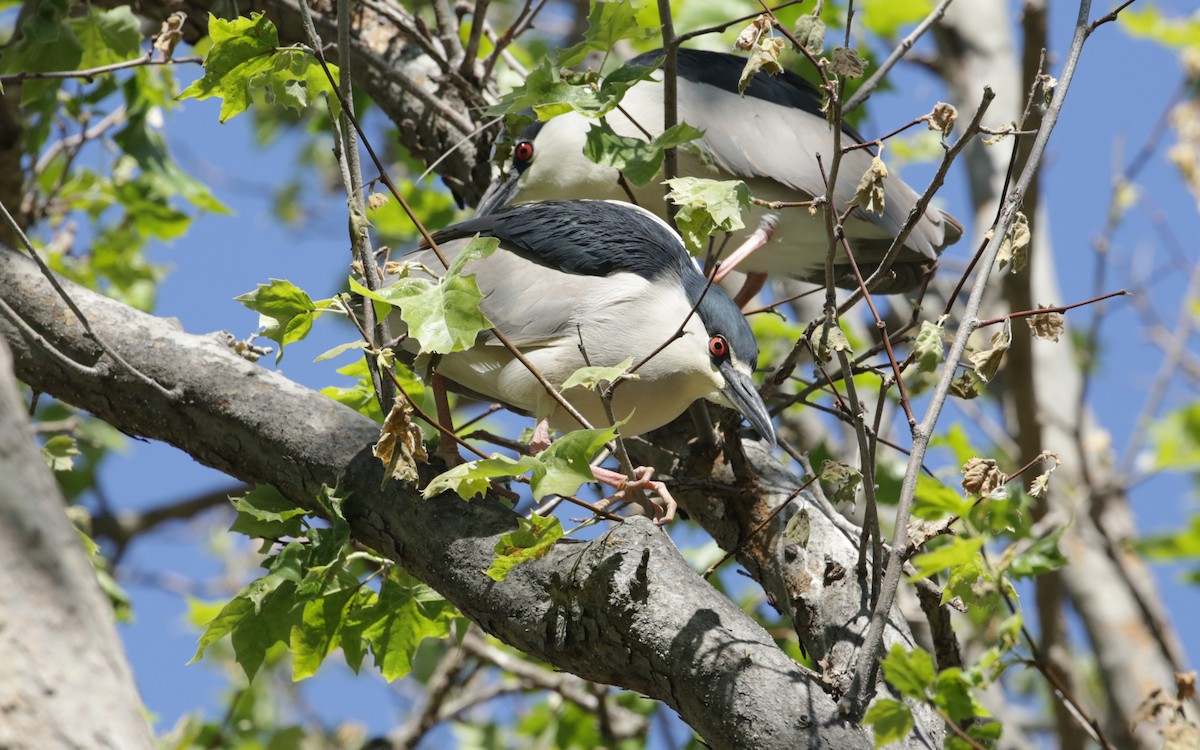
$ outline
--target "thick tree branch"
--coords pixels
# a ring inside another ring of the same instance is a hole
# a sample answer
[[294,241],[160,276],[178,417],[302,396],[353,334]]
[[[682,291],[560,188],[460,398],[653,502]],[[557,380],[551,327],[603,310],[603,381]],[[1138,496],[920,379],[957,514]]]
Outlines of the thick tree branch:
[[[761,627],[698,577],[659,528],[634,519],[587,543],[561,542],[545,559],[517,567],[503,583],[485,577],[498,536],[516,529],[516,515],[492,499],[465,503],[451,496],[424,501],[412,485],[391,481],[381,491],[382,467],[369,450],[378,433],[376,424],[329,399],[237,357],[212,336],[197,336],[70,284],[69,292],[113,345],[143,371],[178,385],[186,395],[173,403],[121,370],[96,378],[79,378],[9,324],[0,322],[0,332],[13,345],[18,375],[36,388],[89,410],[124,431],[169,442],[206,464],[246,481],[269,482],[298,503],[305,503],[324,485],[336,485],[350,496],[346,509],[356,538],[393,559],[438,590],[486,630],[511,645],[584,678],[633,689],[668,703],[714,747],[865,748],[872,746],[869,731],[845,722],[812,673],[793,662]],[[0,295],[57,348],[83,359],[92,351],[80,327],[29,260],[4,249],[0,253]],[[930,746],[928,739],[916,738],[908,746]]]

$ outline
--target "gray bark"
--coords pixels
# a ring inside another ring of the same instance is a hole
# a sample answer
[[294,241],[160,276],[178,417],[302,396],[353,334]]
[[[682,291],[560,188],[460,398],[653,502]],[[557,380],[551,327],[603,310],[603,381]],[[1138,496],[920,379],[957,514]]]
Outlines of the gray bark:
[[7,750],[80,749],[136,750],[155,746],[113,621],[111,606],[97,584],[96,573],[87,558],[79,538],[64,512],[65,502],[37,446],[14,375],[12,354],[0,337],[0,653],[4,654],[0,677],[0,746]]

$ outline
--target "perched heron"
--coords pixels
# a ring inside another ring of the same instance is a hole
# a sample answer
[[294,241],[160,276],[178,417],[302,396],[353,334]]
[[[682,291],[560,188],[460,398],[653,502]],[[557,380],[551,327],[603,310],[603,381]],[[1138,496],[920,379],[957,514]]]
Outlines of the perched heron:
[[[787,70],[778,77],[760,71],[752,79],[743,98],[736,89],[745,60],[734,55],[696,50],[678,49],[677,119],[705,131],[702,137],[678,151],[679,175],[744,180],[753,196],[768,201],[803,201],[827,193],[817,157],[819,153],[828,171],[833,157],[833,133],[820,109],[822,94],[800,76]],[[592,121],[574,112],[530,125],[517,139],[510,165],[483,196],[476,213],[485,215],[513,202],[554,198],[629,199],[615,169],[591,162],[582,152]],[[784,275],[823,284],[828,243],[823,217],[802,207],[780,208],[772,239],[761,250],[740,258],[739,269],[751,273]],[[919,197],[916,192],[896,177],[884,181],[884,209],[881,215],[855,207],[845,224],[845,233],[864,276],[877,268]],[[962,226],[952,217],[930,206],[916,225],[879,291],[894,293],[918,287],[926,266],[938,257],[939,250],[961,238]],[[616,134],[647,140],[663,132],[663,86],[661,70],[650,80],[639,82],[627,91],[619,108],[605,117]],[[843,155],[836,183],[835,202],[840,211],[847,205],[873,158],[867,149],[856,149]],[[662,186],[655,182],[632,190],[637,203],[661,214],[664,210]],[[857,287],[843,250],[835,258],[835,281],[840,287]],[[743,244],[768,211],[754,205],[746,229],[731,239]],[[630,64],[650,66],[664,54],[657,50],[632,59]],[[843,126],[843,147],[865,140],[851,127]]]
[[[488,319],[556,389],[584,365],[614,367],[630,358],[641,363],[634,378],[615,387],[610,406],[625,436],[637,435],[668,423],[701,398],[738,410],[764,439],[775,442],[770,416],[750,377],[758,356],[754,335],[739,309],[721,288],[706,281],[669,225],[646,210],[617,201],[547,201],[526,204],[458,224],[433,235],[442,253],[451,261],[476,235],[499,238],[500,244],[490,256],[468,262],[462,272],[473,275],[484,298],[479,307]],[[442,355],[435,371],[464,389],[537,418],[541,436],[547,426],[566,431],[579,428],[579,423],[551,396],[524,364],[492,334],[484,331],[470,350]],[[610,424],[598,393],[576,386],[561,395],[595,427]],[[432,269],[441,267],[432,250],[426,248],[406,257]],[[659,483],[647,481],[639,485],[657,490],[673,511],[673,502]],[[415,353],[416,343],[403,344]]]

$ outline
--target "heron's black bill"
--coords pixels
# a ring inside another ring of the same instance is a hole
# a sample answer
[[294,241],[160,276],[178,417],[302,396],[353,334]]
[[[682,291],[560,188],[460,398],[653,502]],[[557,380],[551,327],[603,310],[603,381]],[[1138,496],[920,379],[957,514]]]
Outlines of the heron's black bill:
[[476,216],[486,216],[497,212],[508,206],[516,196],[520,174],[515,170],[511,170],[493,181],[480,199],[476,208]]
[[726,361],[719,366],[726,383],[721,392],[743,416],[758,433],[765,440],[772,446],[776,446],[776,437],[770,415],[761,397],[755,388],[750,378],[735,368],[730,362]]

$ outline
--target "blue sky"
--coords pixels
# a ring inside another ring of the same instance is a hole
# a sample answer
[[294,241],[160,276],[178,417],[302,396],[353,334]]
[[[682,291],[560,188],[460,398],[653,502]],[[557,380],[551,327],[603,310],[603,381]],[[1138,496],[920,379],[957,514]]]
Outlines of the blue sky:
[[[217,124],[218,103],[187,101],[167,122],[167,135],[185,166],[210,184],[237,216],[202,216],[184,239],[152,249],[152,258],[174,268],[161,287],[157,314],[178,318],[191,334],[227,329],[242,337],[254,329],[257,317],[232,299],[270,278],[287,278],[316,297],[328,297],[348,274],[343,198],[330,196],[313,205],[303,231],[282,229],[271,213],[271,186],[292,173],[298,140],[287,136],[268,147],[255,146],[248,116]],[[1095,258],[1090,241],[1103,228],[1115,164],[1123,164],[1143,143],[1181,78],[1174,57],[1152,44],[1134,41],[1112,26],[1090,40],[1049,151],[1043,177],[1051,218],[1055,258],[1065,298],[1038,302],[1066,303],[1091,297]],[[134,599],[136,621],[121,629],[145,702],[167,728],[183,713],[203,706],[211,713],[226,679],[206,664],[184,666],[195,651],[196,632],[184,623],[185,599],[145,580],[170,574],[203,579],[219,575],[222,567],[206,547],[215,521],[211,515],[192,523],[178,524],[133,545],[124,565],[138,575],[124,582]],[[1105,327],[1106,348],[1094,386],[1100,421],[1112,434],[1119,453],[1127,441],[1161,357],[1145,339],[1131,303],[1116,301]],[[228,484],[230,480],[164,445],[129,441],[125,454],[110,459],[101,475],[105,491],[119,507],[150,507]],[[369,671],[354,679],[335,657],[307,687],[323,717],[352,716],[378,730],[387,730],[404,700],[379,687],[383,680]],[[1176,529],[1198,508],[1184,478],[1167,476],[1142,483],[1132,493],[1140,530]],[[1200,234],[1196,205],[1160,152],[1140,177],[1147,196],[1181,239]],[[869,136],[927,111],[942,95],[930,75],[901,68],[898,80],[907,95],[885,94],[871,99],[871,118],[862,130]],[[290,349],[280,368],[291,378],[316,388],[340,381],[331,363],[312,363],[314,356],[350,337],[344,326],[319,323],[311,339]],[[1182,626],[1200,614],[1200,591],[1177,584],[1174,570],[1159,570],[1158,580],[1193,662],[1200,653],[1200,633]],[[1163,259],[1163,249],[1146,210],[1134,209],[1114,237],[1115,256]],[[1172,317],[1187,279],[1170,272],[1154,289],[1155,302]],[[1054,3],[1053,49],[1065,51],[1074,11],[1071,3]],[[969,215],[961,174],[940,194],[943,204],[961,218]],[[965,259],[973,244],[963,241],[948,254]],[[1069,317],[1068,327],[1080,330],[1090,311]],[[1186,393],[1171,391],[1167,405],[1181,403]],[[904,175],[917,185],[923,172],[914,169]],[[1128,282],[1111,277],[1108,291]],[[1194,263],[1196,248],[1184,246]]]

